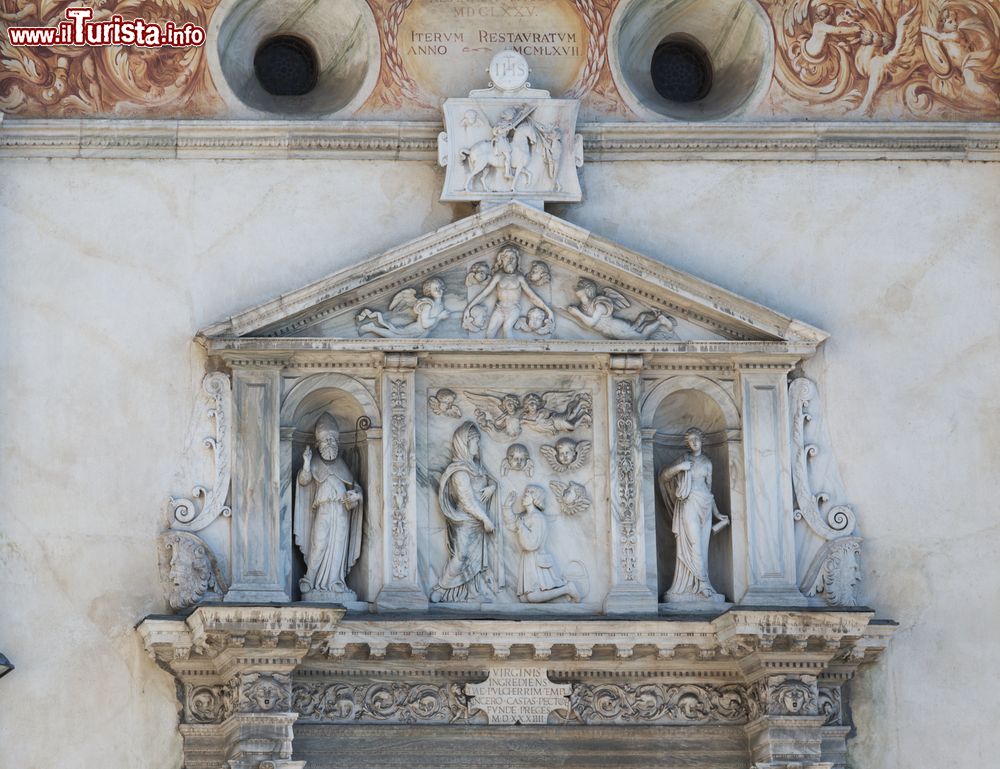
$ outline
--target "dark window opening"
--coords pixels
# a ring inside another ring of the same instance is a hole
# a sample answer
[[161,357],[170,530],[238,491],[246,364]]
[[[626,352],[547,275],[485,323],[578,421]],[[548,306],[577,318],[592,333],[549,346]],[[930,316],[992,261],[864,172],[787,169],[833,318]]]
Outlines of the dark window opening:
[[686,103],[700,100],[708,94],[712,85],[712,71],[711,62],[705,49],[696,41],[685,38],[667,38],[657,46],[652,58],[650,73],[654,88],[661,97],[669,101]]
[[259,47],[254,57],[254,67],[256,78],[264,90],[273,95],[280,96],[299,96],[309,93],[316,85],[318,78],[318,62],[313,48],[305,41],[300,38],[291,36],[277,36],[265,40]]

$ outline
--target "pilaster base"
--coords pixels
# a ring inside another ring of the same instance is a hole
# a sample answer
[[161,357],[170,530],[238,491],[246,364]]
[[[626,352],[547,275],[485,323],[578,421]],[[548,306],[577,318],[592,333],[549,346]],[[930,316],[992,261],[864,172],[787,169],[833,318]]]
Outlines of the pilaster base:
[[788,764],[798,767],[822,765],[822,733],[820,729],[825,721],[825,716],[763,716],[749,723],[745,728],[748,739],[751,756],[757,767],[783,767]]
[[406,586],[392,587],[388,586],[383,588],[376,599],[376,607],[380,610],[388,611],[407,610],[427,610],[429,602],[425,594],[418,588],[414,586]]
[[656,613],[658,606],[657,595],[644,585],[637,583],[627,583],[614,586],[606,597],[604,607],[605,612],[610,615]]

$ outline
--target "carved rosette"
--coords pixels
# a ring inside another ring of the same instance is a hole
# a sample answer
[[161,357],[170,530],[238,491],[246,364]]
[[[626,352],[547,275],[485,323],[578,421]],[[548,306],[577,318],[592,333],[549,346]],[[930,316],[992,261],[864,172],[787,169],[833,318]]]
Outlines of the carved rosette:
[[637,552],[638,536],[636,522],[636,461],[634,448],[636,440],[635,395],[635,385],[631,380],[621,379],[615,383],[615,451],[617,480],[616,511],[620,526],[622,574],[627,581],[638,581]]
[[408,537],[407,517],[409,453],[408,449],[407,400],[407,383],[405,379],[395,378],[390,381],[390,401],[391,405],[390,428],[391,452],[391,471],[392,561],[393,577],[397,580],[404,580],[409,576]]

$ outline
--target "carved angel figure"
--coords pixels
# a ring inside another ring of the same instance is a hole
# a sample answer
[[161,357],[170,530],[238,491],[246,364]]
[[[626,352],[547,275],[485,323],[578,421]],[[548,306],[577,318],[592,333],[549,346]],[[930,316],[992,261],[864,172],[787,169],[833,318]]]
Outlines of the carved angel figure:
[[529,485],[523,491],[518,510],[514,512],[517,497],[513,491],[509,494],[503,505],[505,527],[513,532],[521,557],[516,590],[521,602],[534,603],[548,602],[566,596],[572,602],[579,602],[581,596],[575,585],[564,579],[553,556],[546,548],[547,524],[544,513],[545,501],[545,490],[539,486]]
[[556,441],[555,445],[542,445],[540,451],[554,471],[560,473],[579,470],[586,464],[590,457],[592,445],[590,440],[576,441],[572,438],[564,437]]
[[574,481],[567,483],[552,480],[549,484],[559,503],[561,514],[571,517],[589,512],[592,506],[592,502],[585,487],[581,484]]
[[607,287],[600,289],[594,281],[582,277],[576,285],[576,295],[579,300],[580,305],[571,305],[566,308],[567,314],[582,327],[594,330],[608,338],[629,340],[649,339],[657,334],[668,338],[672,337],[675,321],[669,316],[653,310],[641,312],[631,321],[618,317],[614,313],[618,310],[629,308],[630,302],[622,294],[615,290]]
[[506,339],[512,337],[516,325],[522,314],[522,302],[526,299],[533,306],[539,308],[550,322],[554,322],[554,313],[532,287],[519,269],[520,252],[515,246],[509,245],[500,249],[495,260],[493,275],[473,298],[469,300],[463,315],[463,327],[470,330],[472,323],[471,312],[474,307],[492,300],[493,306],[485,330],[487,338],[495,338],[501,332]]
[[937,0],[919,3],[908,0],[764,0],[774,21],[776,40],[776,78],[785,91],[794,98],[813,105],[839,103],[844,109],[871,115],[880,111],[893,118],[901,107],[923,116],[939,105],[952,110],[975,112],[1000,106],[1000,12],[992,0]]
[[528,478],[532,477],[534,470],[534,463],[530,458],[530,454],[528,449],[524,444],[516,443],[509,446],[504,459],[501,464],[501,475],[505,477],[511,472],[524,472]]
[[356,596],[346,585],[345,578],[360,556],[362,532],[363,496],[345,462],[340,456],[339,429],[335,419],[325,412],[315,426],[317,457],[308,445],[303,452],[303,465],[297,477],[298,492],[295,499],[294,522],[295,539],[305,559],[308,572],[299,582],[303,596],[316,592],[318,597],[331,600],[355,600]]
[[419,298],[414,288],[404,289],[395,295],[389,305],[389,311],[409,316],[410,321],[400,326],[385,318],[382,313],[366,308],[360,311],[356,318],[359,334],[371,334],[376,336],[395,338],[401,337],[408,338],[422,337],[427,335],[442,321],[451,316],[444,303],[446,285],[442,279],[435,277],[428,279],[421,285]]
[[465,280],[465,284],[467,289],[478,292],[483,285],[492,278],[492,270],[490,266],[487,262],[481,261],[473,264],[468,270]]
[[[676,463],[662,471],[659,476],[659,486],[663,500],[672,519],[672,531],[676,538],[677,555],[673,582],[665,597],[667,601],[723,600],[712,587],[708,573],[708,550],[710,534],[728,523],[728,519],[719,512],[711,491],[712,463],[702,452],[703,432],[697,428],[690,428],[685,433],[685,441],[689,450]],[[719,523],[713,528],[713,516]]]
[[554,324],[552,320],[546,316],[545,312],[541,308],[533,307],[528,310],[526,315],[518,319],[515,325],[515,329],[520,331],[532,333],[539,335],[546,335],[551,334],[554,328]]
[[467,392],[466,397],[479,407],[475,410],[476,423],[490,434],[499,439],[516,438],[521,434],[522,416],[523,411],[520,398],[513,394],[498,394]]
[[579,393],[551,391],[540,394],[533,392],[525,395],[522,402],[522,422],[528,427],[537,432],[548,435],[553,435],[559,432],[571,432],[582,426],[589,426],[592,422],[592,396],[587,392]]
[[454,391],[448,388],[440,388],[435,395],[428,396],[428,404],[431,410],[435,415],[456,418],[462,418],[462,412],[456,401],[458,396]]

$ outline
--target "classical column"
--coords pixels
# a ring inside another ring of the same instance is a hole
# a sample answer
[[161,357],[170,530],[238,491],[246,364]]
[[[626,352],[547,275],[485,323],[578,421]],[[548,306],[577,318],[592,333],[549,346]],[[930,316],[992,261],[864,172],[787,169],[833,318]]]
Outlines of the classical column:
[[290,467],[291,457],[287,450],[282,452],[279,432],[280,362],[262,362],[251,366],[233,366],[233,412],[234,434],[232,482],[232,580],[225,601],[243,603],[286,602],[291,601],[291,511],[281,504],[282,465]]
[[745,528],[746,556],[743,561],[734,563],[734,583],[747,585],[747,592],[733,596],[739,605],[804,606],[808,603],[797,587],[791,473],[790,435],[787,400],[787,366],[763,364],[738,366],[743,419],[743,455],[745,487],[746,521]]
[[640,492],[641,476],[644,466],[638,404],[641,384],[642,357],[633,355],[611,355],[608,377],[608,420],[610,435],[610,454],[608,458],[611,498],[612,587],[605,602],[605,611],[610,614],[655,611],[657,603],[656,588],[651,590],[647,583],[645,506]]
[[414,417],[416,354],[386,354],[381,381],[383,423],[383,489],[384,509],[382,525],[383,537],[383,586],[376,600],[378,608],[390,610],[425,609],[429,601],[420,587],[417,565],[417,524],[416,507],[417,495],[415,449],[415,421]]

